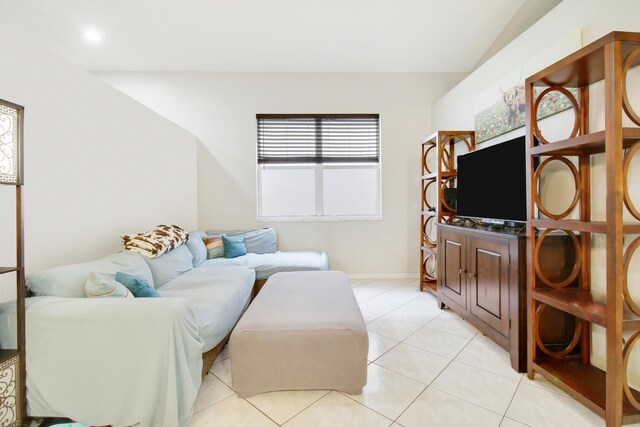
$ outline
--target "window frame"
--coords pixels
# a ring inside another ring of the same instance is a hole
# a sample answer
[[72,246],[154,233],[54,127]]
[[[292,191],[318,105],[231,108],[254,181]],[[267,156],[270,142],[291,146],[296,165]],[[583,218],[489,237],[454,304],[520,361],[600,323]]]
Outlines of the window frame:
[[[376,116],[378,123],[378,162],[369,161],[339,162],[298,162],[262,163],[258,162],[258,144],[256,144],[256,207],[257,221],[261,223],[276,222],[306,222],[315,221],[319,222],[334,221],[377,221],[382,220],[382,143],[381,118],[379,114],[256,114],[256,136],[258,131],[258,118],[348,118],[352,117],[356,118]],[[267,216],[262,213],[263,198],[262,177],[263,171],[269,169],[315,169],[315,215],[281,215]],[[323,173],[324,169],[372,169],[376,171],[376,213],[370,214],[344,215],[330,215],[324,214],[324,201],[323,192],[324,180]]]

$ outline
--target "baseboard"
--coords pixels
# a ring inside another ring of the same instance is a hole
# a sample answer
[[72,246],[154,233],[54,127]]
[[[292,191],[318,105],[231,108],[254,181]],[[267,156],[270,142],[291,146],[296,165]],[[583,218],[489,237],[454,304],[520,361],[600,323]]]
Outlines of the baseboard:
[[414,273],[382,273],[380,274],[348,274],[349,279],[418,279],[420,274]]

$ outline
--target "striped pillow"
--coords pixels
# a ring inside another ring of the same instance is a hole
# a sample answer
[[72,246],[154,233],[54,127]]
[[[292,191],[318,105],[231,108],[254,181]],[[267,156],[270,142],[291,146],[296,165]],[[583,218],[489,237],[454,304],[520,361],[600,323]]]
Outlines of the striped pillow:
[[174,225],[159,225],[154,229],[146,233],[132,234],[125,234],[121,236],[126,250],[138,252],[149,258],[155,258],[178,247],[188,240],[189,236],[182,228]]
[[204,236],[203,239],[205,245],[207,249],[207,259],[211,259],[225,257],[224,247],[223,242],[221,236]]
[[110,276],[94,272],[90,272],[86,280],[84,287],[84,293],[86,297],[93,298],[134,298],[134,295],[122,284],[118,282]]

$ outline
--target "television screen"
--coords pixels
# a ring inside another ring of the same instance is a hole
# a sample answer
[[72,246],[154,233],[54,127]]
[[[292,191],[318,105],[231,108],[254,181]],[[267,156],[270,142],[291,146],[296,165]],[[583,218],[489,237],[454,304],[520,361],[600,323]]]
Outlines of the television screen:
[[457,216],[525,222],[526,218],[526,155],[525,136],[458,156],[457,199]]

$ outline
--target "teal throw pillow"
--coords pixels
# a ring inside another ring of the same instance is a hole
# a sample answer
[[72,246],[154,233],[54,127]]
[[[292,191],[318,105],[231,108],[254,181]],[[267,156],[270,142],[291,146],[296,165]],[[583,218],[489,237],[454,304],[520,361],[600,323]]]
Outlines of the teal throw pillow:
[[123,285],[136,297],[159,297],[161,296],[156,289],[149,285],[148,281],[144,278],[140,276],[131,275],[126,273],[120,272],[116,272],[115,280]]
[[90,272],[85,282],[84,291],[85,296],[91,298],[132,298],[135,296],[127,288],[117,281],[111,276],[94,272]]
[[227,258],[233,258],[245,255],[247,254],[247,251],[244,240],[245,240],[244,235],[229,235],[223,234],[221,235],[223,243],[225,256]]

